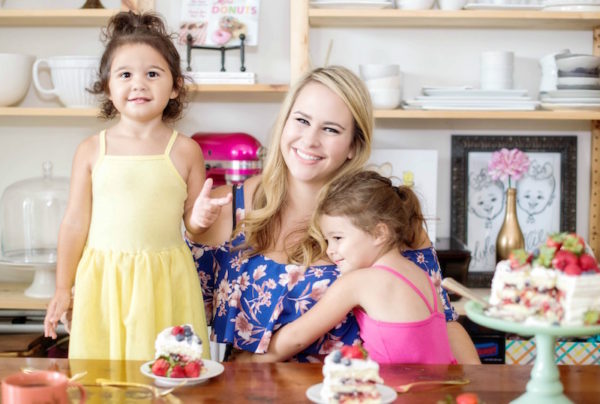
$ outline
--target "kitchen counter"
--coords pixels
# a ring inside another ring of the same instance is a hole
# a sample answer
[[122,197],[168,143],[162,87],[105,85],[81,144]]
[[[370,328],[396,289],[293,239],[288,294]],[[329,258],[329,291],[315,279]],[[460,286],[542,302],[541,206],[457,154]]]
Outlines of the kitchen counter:
[[[264,403],[303,403],[308,402],[305,393],[310,386],[322,382],[321,364],[276,363],[272,364],[225,363],[224,373],[198,385],[178,388],[173,394],[158,402],[173,402],[194,403],[198,402],[227,403],[259,402]],[[424,380],[446,380],[466,378],[470,380],[470,384],[459,386],[447,386],[433,385],[417,387],[407,393],[398,395],[397,403],[433,403],[444,400],[448,396],[454,397],[463,392],[474,392],[486,403],[506,403],[524,393],[531,370],[531,366],[511,365],[382,365],[381,374],[387,385],[391,386]],[[22,366],[55,370],[71,375],[86,370],[88,374],[80,381],[87,391],[89,403],[152,402],[151,394],[145,390],[131,387],[123,388],[107,387],[103,389],[95,384],[96,378],[106,378],[111,380],[152,384],[152,379],[143,376],[139,370],[142,362],[130,361],[75,360],[32,358],[8,358],[0,362],[0,377],[19,371]],[[600,366],[572,366],[559,366],[560,376],[567,396],[576,403],[597,403],[600,396]],[[72,397],[77,397],[77,392],[74,388]]]
[[46,310],[48,304],[51,299],[40,299],[28,297],[24,295],[24,291],[30,285],[25,283],[12,283],[4,282],[0,284],[0,309],[11,310]]

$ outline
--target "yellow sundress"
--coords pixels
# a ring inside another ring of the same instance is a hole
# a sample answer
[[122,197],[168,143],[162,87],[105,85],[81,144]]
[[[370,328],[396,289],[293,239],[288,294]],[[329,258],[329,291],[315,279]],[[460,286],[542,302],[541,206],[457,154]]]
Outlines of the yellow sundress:
[[173,132],[163,155],[126,156],[106,155],[105,130],[100,135],[100,155],[92,173],[92,215],[88,237],[76,274],[72,326],[69,349],[69,358],[104,359],[150,360],[154,357],[154,341],[158,333],[166,327],[187,323],[191,324],[203,342],[205,358],[210,358],[206,321],[199,279],[191,253],[182,236],[181,224],[188,187],[168,156],[177,137],[177,132]]

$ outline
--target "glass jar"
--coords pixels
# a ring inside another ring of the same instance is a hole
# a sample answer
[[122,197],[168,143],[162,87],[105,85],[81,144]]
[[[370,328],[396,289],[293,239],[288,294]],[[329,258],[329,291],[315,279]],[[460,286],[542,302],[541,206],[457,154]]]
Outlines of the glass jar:
[[42,264],[55,263],[59,228],[67,205],[69,185],[69,180],[65,177],[52,177],[52,162],[43,162],[43,177],[32,178],[16,182],[6,188],[0,201],[1,248],[2,260],[20,264]]

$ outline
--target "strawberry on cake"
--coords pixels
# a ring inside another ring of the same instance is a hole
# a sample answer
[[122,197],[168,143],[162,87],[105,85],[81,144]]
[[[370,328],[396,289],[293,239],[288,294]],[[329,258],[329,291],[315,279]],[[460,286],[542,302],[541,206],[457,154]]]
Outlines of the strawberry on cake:
[[327,356],[324,363],[323,370],[324,379],[321,394],[322,399],[328,403],[381,403],[381,396],[375,384],[384,382],[379,375],[379,365],[374,361],[369,358],[365,350],[358,346],[343,346],[342,349],[334,351]]
[[573,233],[559,233],[549,236],[545,244],[533,253],[528,253],[523,250],[516,250],[512,252],[509,259],[498,263],[492,282],[490,301],[492,307],[487,311],[491,315],[521,322],[563,325],[591,325],[600,324],[600,270],[594,257],[586,251],[584,239]]
[[157,337],[155,343],[155,360],[151,367],[152,373],[157,376],[175,378],[194,378],[199,376],[203,370],[202,354],[203,350],[202,340],[195,334],[191,325],[187,324],[181,326],[169,327],[162,331]]

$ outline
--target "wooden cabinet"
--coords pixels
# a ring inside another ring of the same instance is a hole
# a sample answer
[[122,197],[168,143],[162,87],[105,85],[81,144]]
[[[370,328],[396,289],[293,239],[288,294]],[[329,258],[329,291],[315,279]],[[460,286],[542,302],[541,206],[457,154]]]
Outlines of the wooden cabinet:
[[[464,10],[452,11],[430,10],[370,9],[313,9],[309,7],[309,0],[295,0],[290,3],[290,47],[291,81],[295,80],[310,68],[309,47],[309,31],[311,27],[345,27],[349,29],[358,27],[437,28],[491,28],[549,30],[592,30],[594,35],[593,53],[600,56],[600,12],[553,12],[510,10]],[[401,119],[422,120],[450,119],[473,120],[542,120],[591,121],[591,160],[589,229],[588,240],[597,256],[600,252],[600,111],[584,110],[530,111],[435,111],[393,109],[395,110],[375,110],[374,117],[379,120]]]

